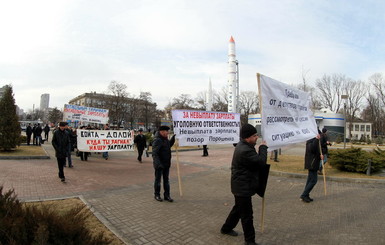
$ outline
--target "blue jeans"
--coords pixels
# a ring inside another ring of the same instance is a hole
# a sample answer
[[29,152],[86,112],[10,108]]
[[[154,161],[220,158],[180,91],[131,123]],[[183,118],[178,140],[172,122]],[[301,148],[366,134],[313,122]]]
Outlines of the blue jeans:
[[309,197],[309,195],[312,190],[316,184],[318,179],[318,177],[317,170],[309,170],[308,172],[308,176],[306,184],[303,192],[301,196],[301,198],[305,197]]
[[41,145],[42,137],[40,136],[36,136],[36,145]]
[[154,191],[154,195],[156,196],[160,196],[161,183],[161,179],[163,175],[163,180],[164,196],[166,197],[170,197],[170,193],[169,174],[169,168],[159,168],[155,169],[155,174]]

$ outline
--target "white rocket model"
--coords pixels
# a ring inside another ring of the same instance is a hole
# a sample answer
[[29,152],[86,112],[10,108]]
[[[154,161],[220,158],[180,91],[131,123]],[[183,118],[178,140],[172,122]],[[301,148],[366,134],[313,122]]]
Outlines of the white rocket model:
[[206,95],[206,102],[207,100],[206,107],[206,111],[211,111],[212,109],[213,99],[213,95],[212,88],[211,77],[209,80],[209,89]]
[[238,70],[238,61],[236,60],[235,47],[235,43],[233,38],[232,35],[229,41],[228,52],[228,112],[230,112],[234,113],[238,112],[239,87]]

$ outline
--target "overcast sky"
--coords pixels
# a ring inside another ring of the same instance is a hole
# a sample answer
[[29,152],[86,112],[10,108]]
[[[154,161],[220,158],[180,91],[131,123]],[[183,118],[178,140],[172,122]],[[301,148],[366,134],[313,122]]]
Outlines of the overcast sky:
[[307,79],[313,81],[325,74],[341,73],[353,79],[365,80],[375,72],[382,72],[385,68],[385,3],[381,1],[356,1],[282,0],[278,1],[242,0],[233,1],[225,0],[120,0],[71,0],[23,1],[14,0],[0,2],[0,86],[12,84],[17,106],[27,111],[39,107],[41,94],[50,93],[50,107],[61,107],[71,99],[86,92],[106,92],[109,84],[113,80],[126,84],[130,94],[138,96],[140,92],[151,92],[153,100],[161,110],[170,101],[181,94],[190,94],[194,99],[199,92],[207,90],[210,77],[214,88],[218,91],[227,84],[227,59],[228,41],[233,35],[236,45],[236,53],[240,66],[240,91],[257,90],[256,76],[257,72],[289,84],[297,84],[301,81],[303,71],[307,72]]

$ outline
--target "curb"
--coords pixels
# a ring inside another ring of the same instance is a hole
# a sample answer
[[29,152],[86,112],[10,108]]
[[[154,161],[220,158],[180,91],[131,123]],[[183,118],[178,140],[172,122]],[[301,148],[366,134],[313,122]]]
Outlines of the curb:
[[22,160],[39,159],[50,159],[50,156],[46,155],[48,156],[0,156],[0,160]]
[[[330,181],[340,182],[349,183],[353,183],[372,184],[384,184],[385,186],[385,180],[381,179],[377,179],[359,178],[349,178],[335,177],[327,176],[326,179]],[[307,178],[307,174],[303,174],[291,173],[276,171],[270,171],[270,174],[273,176],[289,177],[294,178],[303,178],[303,179]],[[323,176],[319,174],[318,178],[319,180],[323,180]]]

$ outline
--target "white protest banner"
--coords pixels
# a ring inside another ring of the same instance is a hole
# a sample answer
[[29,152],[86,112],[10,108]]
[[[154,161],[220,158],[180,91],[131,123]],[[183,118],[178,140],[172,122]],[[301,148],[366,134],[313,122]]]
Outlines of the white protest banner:
[[261,98],[261,107],[262,121],[261,128],[263,140],[265,140],[269,147],[269,151],[277,149],[287,145],[296,143],[303,142],[316,136],[318,133],[316,122],[310,107],[311,98],[309,93],[297,89],[293,87],[257,73],[258,81],[259,94]]
[[75,105],[65,104],[64,107],[63,116],[63,120],[66,121],[76,121],[92,123],[104,124],[108,123],[109,118],[108,116],[109,110],[105,109],[89,107]]
[[95,152],[118,151],[133,151],[134,149],[133,145],[134,131],[126,130],[89,130],[77,129],[77,147],[79,151],[90,152]]
[[179,139],[179,145],[182,146],[206,145],[213,144],[230,144],[239,142],[240,124],[240,113],[216,112],[202,111],[180,110],[173,110],[172,113],[174,134],[176,134],[176,138]]

